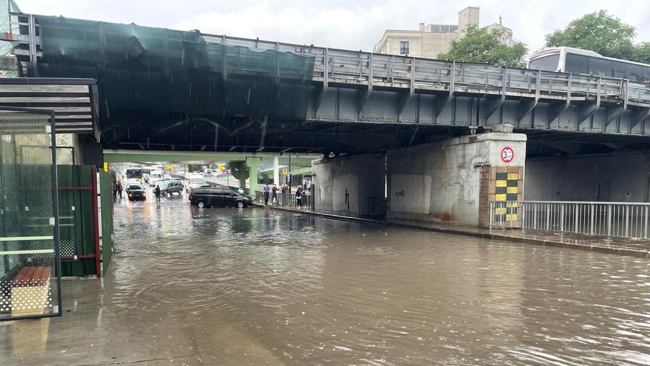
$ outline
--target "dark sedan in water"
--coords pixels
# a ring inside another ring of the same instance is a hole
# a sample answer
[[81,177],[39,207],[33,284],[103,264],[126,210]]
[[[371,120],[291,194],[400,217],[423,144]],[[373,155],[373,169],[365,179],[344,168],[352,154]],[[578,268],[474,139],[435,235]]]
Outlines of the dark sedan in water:
[[198,208],[209,207],[236,207],[243,208],[252,205],[252,199],[248,197],[243,196],[238,193],[226,188],[217,188],[211,187],[209,188],[198,188],[193,190],[189,197],[191,204],[200,207]]
[[130,183],[126,189],[127,196],[130,201],[139,200],[146,200],[146,192],[143,186],[139,184]]

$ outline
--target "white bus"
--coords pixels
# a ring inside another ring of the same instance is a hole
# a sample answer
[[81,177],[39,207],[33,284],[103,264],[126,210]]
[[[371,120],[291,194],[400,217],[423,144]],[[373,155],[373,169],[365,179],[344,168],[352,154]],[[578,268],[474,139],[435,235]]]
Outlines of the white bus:
[[126,171],[126,175],[127,181],[131,179],[137,179],[141,184],[143,177],[142,168],[138,167],[128,167]]
[[596,52],[574,48],[566,47],[558,47],[556,48],[547,48],[533,54],[528,61],[528,68],[538,70],[572,73],[627,79],[631,81],[643,82],[647,83],[650,82],[650,65],[624,60],[606,57],[602,56]]

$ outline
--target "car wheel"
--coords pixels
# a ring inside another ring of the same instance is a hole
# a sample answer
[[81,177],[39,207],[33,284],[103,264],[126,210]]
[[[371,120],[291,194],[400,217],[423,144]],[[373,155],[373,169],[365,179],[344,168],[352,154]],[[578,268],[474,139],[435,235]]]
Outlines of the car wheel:
[[237,207],[240,208],[244,208],[245,205],[244,204],[242,201],[238,201],[240,202],[237,202]]
[[205,206],[204,202],[198,202],[197,206],[200,208],[204,208]]

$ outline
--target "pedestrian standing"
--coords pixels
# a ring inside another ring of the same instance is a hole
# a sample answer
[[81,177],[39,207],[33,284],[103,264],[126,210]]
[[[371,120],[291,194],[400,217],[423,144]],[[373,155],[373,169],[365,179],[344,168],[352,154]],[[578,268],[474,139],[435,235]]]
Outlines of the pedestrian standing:
[[121,181],[118,181],[117,184],[117,191],[119,195],[119,198],[122,199],[123,186],[122,185]]
[[271,190],[272,194],[272,198],[271,200],[272,204],[277,204],[278,202],[278,194],[277,196],[278,191],[277,186],[274,185]]
[[156,185],[155,191],[154,191],[157,203],[161,201],[161,191],[159,185]]
[[263,190],[264,200],[265,205],[268,205],[269,198],[269,194],[270,188],[268,184],[267,182]]
[[113,198],[116,198],[117,196],[117,184],[115,181],[113,184]]
[[296,192],[296,203],[297,207],[302,208],[302,187],[298,187],[298,188]]
[[347,211],[349,211],[349,194],[347,189],[345,189],[345,204],[347,208]]

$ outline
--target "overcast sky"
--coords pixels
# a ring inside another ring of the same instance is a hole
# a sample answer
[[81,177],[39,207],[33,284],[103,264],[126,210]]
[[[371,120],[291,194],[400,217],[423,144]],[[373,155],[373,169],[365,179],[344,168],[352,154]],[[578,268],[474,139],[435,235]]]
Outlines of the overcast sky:
[[513,30],[515,38],[526,43],[532,51],[543,46],[545,34],[564,27],[572,20],[590,12],[604,9],[637,28],[637,41],[650,41],[650,23],[646,20],[650,11],[650,1],[572,0],[521,1],[495,0],[454,1],[444,0],[334,0],[323,1],[303,0],[241,0],[237,1],[207,0],[16,0],[22,12],[45,15],[60,15],[68,17],[187,30],[197,29],[205,33],[220,34],[302,44],[311,44],[328,47],[370,51],[386,29],[417,29],[418,23],[457,24],[457,12],[467,6],[479,6],[481,27],[498,22],[499,15],[503,16],[503,24]]

